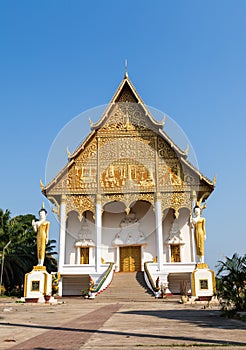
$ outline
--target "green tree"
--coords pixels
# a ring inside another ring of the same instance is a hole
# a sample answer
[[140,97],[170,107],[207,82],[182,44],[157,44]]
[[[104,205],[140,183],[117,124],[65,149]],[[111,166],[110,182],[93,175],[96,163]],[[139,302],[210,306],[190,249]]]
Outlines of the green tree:
[[217,280],[217,289],[221,304],[223,310],[227,312],[234,313],[238,311],[246,311],[246,254],[241,257],[235,252],[231,258],[227,257],[226,256],[225,261],[219,261],[217,267],[218,267]]
[[[0,209],[0,252],[2,252],[5,245],[10,241],[12,242],[5,251],[5,256],[3,274],[3,285],[8,290],[12,290],[17,287],[20,291],[24,282],[25,273],[32,271],[33,266],[37,264],[37,253],[36,234],[33,230],[32,225],[32,219],[36,220],[35,216],[31,214],[17,216],[11,219],[9,210],[4,211]],[[55,248],[55,241],[53,240],[48,242],[47,247],[47,251],[45,263],[47,267],[48,272],[56,271],[57,265],[54,256],[57,253],[52,250]]]

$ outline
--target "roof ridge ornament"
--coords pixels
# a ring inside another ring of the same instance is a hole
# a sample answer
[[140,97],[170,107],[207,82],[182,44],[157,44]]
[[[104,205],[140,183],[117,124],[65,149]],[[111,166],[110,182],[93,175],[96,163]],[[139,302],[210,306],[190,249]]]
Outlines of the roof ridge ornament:
[[91,130],[92,129],[94,125],[94,124],[90,117],[89,118],[89,122]]
[[69,161],[70,159],[72,154],[71,153],[69,150],[68,146],[67,145],[66,151],[68,159]]
[[186,156],[188,156],[189,150],[189,145],[188,143],[184,152]]
[[45,185],[43,183],[41,179],[40,180],[40,187],[42,191],[45,189]]
[[215,174],[213,180],[213,184],[215,187],[217,180],[217,178]]
[[165,113],[161,121],[162,126],[164,127],[164,126],[166,122],[166,116]]
[[124,77],[125,79],[128,78],[128,61],[129,60],[125,59],[125,65],[124,63],[125,71]]

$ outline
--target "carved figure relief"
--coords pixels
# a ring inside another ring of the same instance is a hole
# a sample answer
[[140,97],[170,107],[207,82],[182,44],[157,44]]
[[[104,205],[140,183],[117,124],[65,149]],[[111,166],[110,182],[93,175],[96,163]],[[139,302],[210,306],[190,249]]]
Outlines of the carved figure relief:
[[96,166],[90,164],[86,165],[82,165],[84,164],[80,165],[76,165],[75,167],[76,177],[76,188],[87,189],[95,189],[97,185],[96,182]]
[[173,224],[171,226],[168,238],[167,240],[168,244],[177,244],[182,242],[183,241],[181,235],[181,228],[182,228],[178,219],[179,218],[175,218]]
[[135,213],[131,212],[133,213],[126,214],[124,218],[122,220],[120,224],[121,229],[119,233],[117,233],[113,241],[112,242],[113,245],[128,245],[140,243],[144,243],[145,237],[145,235],[141,232],[139,228],[140,224],[139,220],[136,216]]
[[103,173],[102,176],[101,185],[104,190],[111,189],[117,189],[121,188],[126,187],[130,189],[136,186],[139,187],[153,187],[155,185],[153,171],[147,169],[144,165],[135,163],[135,164],[130,160],[124,160],[126,161],[119,164],[110,164]]
[[95,243],[93,239],[94,234],[92,233],[94,228],[89,225],[88,221],[84,218],[82,220],[80,232],[79,230],[78,235],[78,239],[75,244],[75,246],[84,246],[82,247],[89,246],[95,246]]

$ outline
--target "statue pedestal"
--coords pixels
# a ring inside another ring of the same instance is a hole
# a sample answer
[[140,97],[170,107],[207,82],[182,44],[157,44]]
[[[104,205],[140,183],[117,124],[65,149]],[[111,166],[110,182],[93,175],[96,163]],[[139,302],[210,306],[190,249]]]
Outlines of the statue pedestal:
[[31,272],[26,274],[25,276],[24,289],[24,297],[27,303],[28,302],[45,302],[45,296],[51,296],[52,294],[52,276],[46,271],[46,267],[44,266],[34,266],[32,271]]
[[216,286],[215,277],[214,271],[209,269],[207,264],[205,263],[198,263],[195,270],[192,273],[192,296],[196,297],[197,298],[201,301],[209,301],[214,294],[216,290]]

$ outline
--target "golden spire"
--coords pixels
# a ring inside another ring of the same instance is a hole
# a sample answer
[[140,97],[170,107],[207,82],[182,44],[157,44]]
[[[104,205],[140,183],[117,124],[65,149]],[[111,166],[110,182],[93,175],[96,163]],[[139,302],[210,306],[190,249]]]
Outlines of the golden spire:
[[128,78],[128,62],[126,58],[125,60],[125,73],[124,78]]

